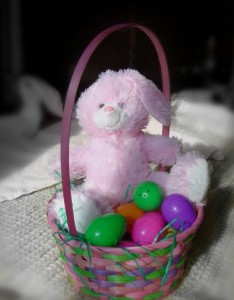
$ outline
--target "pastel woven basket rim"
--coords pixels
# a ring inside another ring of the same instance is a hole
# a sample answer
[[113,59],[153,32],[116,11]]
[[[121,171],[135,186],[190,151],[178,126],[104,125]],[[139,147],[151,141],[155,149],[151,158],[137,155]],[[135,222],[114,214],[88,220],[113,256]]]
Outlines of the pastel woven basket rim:
[[[176,240],[178,243],[182,242],[191,235],[196,233],[200,226],[203,220],[204,216],[204,209],[202,205],[196,205],[197,216],[195,221],[194,222],[191,227],[180,233],[176,234]],[[159,241],[153,244],[144,245],[144,248],[146,248],[150,251],[152,250],[165,248],[171,245],[172,239],[173,238],[169,238],[168,240],[163,241]],[[119,254],[123,253],[123,250],[119,247],[105,247],[95,246],[90,244],[90,249],[93,250],[97,251],[101,251],[105,250],[105,252],[109,252],[113,254]],[[55,198],[56,194],[50,199],[50,200],[47,207],[47,214],[49,223],[51,226],[51,222],[58,230],[56,231],[59,231],[59,229],[55,222],[55,219],[53,215],[49,213],[49,205],[51,201]],[[139,254],[141,254],[145,253],[142,247],[135,245],[137,246],[132,246],[126,248],[130,251],[133,250]],[[65,243],[65,239],[60,235],[61,241],[62,239]]]

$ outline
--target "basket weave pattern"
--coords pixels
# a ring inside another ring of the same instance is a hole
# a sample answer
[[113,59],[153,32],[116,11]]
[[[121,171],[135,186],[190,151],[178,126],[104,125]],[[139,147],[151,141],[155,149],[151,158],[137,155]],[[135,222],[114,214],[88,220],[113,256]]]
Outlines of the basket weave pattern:
[[[80,245],[80,241],[74,240],[66,241],[67,237],[61,233],[52,215],[48,214],[48,221],[53,233],[54,233],[61,243],[57,243],[60,252],[60,256],[64,263],[65,268],[69,275],[68,279],[77,290],[95,298],[102,299],[162,299],[175,290],[179,285],[181,281],[188,252],[191,247],[191,243],[203,219],[203,207],[197,207],[198,214],[195,222],[189,229],[182,233],[176,235],[176,241],[174,249],[172,247],[172,238],[143,247],[138,246],[125,249],[89,246],[92,254],[91,262],[89,261],[87,247],[86,245]],[[168,271],[165,284],[162,284],[162,279],[172,251],[172,262]]]

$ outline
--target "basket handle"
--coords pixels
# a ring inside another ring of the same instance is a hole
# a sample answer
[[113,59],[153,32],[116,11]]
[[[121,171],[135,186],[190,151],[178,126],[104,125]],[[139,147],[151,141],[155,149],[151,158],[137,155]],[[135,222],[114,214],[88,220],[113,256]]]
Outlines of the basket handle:
[[[118,24],[108,28],[97,35],[89,44],[81,56],[74,70],[67,92],[65,103],[61,134],[61,166],[62,184],[68,224],[71,235],[75,236],[77,235],[72,206],[70,186],[69,163],[69,145],[71,122],[73,108],[78,88],[82,75],[91,56],[100,43],[108,36],[112,33],[121,30],[132,28],[136,28],[145,33],[151,41],[157,53],[161,69],[162,83],[163,94],[168,101],[170,101],[170,84],[168,67],[165,54],[161,44],[156,35],[150,30],[144,26],[132,23],[125,23],[123,24]],[[162,135],[169,136],[169,127],[163,126]]]

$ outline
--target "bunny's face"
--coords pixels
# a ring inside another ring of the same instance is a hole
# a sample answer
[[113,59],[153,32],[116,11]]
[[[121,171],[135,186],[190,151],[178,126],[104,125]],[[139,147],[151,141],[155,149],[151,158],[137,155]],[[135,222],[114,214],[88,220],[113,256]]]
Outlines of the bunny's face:
[[125,110],[124,109],[124,105],[126,105],[126,102],[120,102],[116,103],[114,102],[110,103],[106,102],[108,103],[103,103],[99,104],[99,109],[95,114],[93,120],[96,125],[101,129],[109,131],[112,131],[119,130],[124,127],[124,126],[127,122],[129,118],[129,117]]
[[146,126],[148,121],[148,112],[144,104],[142,90],[147,88],[144,83],[154,84],[141,75],[137,71],[131,70],[118,71],[120,72],[108,71],[102,73],[98,80],[85,91],[81,96],[78,102],[77,114],[80,125],[88,134],[97,136],[104,135],[109,135],[119,133],[125,134],[130,133],[138,134],[140,130]]

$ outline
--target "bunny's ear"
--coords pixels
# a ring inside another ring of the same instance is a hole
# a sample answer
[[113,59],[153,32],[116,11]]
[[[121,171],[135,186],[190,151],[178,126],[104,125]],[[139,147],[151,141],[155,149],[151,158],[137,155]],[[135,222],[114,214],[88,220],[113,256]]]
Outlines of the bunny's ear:
[[135,84],[135,87],[139,94],[141,101],[145,108],[148,112],[150,114],[161,123],[166,126],[170,126],[170,101],[166,100],[163,94],[156,86],[151,80],[149,80],[142,75],[137,71],[128,69],[125,74],[126,74],[128,79],[132,80]]
[[141,88],[141,100],[147,111],[156,119],[165,126],[169,126],[170,124],[170,115],[171,111],[170,106],[170,101],[166,100],[162,92],[158,89],[154,83],[148,80],[148,82],[145,86]]

